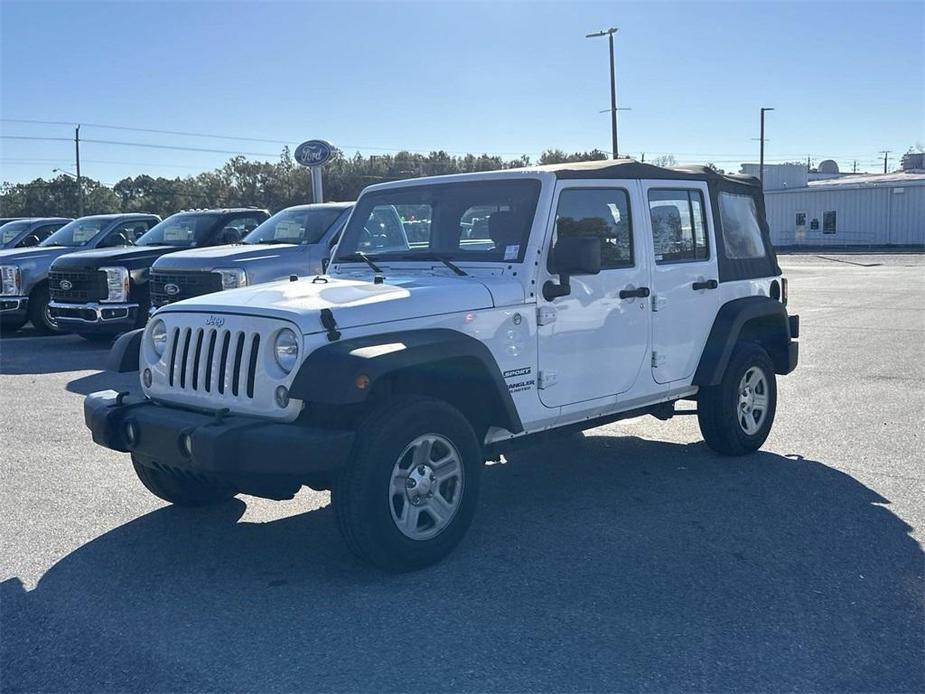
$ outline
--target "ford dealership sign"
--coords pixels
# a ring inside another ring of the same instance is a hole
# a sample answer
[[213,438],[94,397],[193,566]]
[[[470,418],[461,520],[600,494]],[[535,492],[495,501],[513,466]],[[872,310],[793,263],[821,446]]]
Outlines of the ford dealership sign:
[[301,165],[311,167],[323,165],[331,159],[334,152],[334,148],[329,142],[322,140],[309,140],[299,145],[296,149],[294,155],[295,160]]

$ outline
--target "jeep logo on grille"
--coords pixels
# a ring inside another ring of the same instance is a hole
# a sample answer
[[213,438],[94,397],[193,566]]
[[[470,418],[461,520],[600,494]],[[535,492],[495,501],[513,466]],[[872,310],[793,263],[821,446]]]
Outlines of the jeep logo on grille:
[[167,295],[171,296],[175,296],[180,293],[180,288],[177,284],[169,283],[164,285],[164,290]]
[[218,316],[210,315],[205,322],[207,326],[221,327],[225,321],[224,317]]
[[67,291],[72,290],[73,286],[72,282],[66,279],[62,279],[59,283],[59,286],[61,290]]

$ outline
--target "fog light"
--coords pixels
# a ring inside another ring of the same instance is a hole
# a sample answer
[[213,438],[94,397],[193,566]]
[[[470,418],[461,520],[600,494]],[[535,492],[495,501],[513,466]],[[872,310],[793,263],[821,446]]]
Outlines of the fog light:
[[275,400],[277,405],[282,408],[286,408],[288,406],[290,399],[288,390],[285,386],[281,385],[276,388],[275,393]]
[[368,375],[364,374],[361,374],[356,377],[355,382],[355,387],[359,390],[365,390],[369,387],[370,383],[370,379]]
[[137,444],[138,438],[138,433],[136,425],[132,422],[126,422],[124,426],[124,435],[126,443],[129,448],[133,448]]
[[192,458],[192,449],[191,434],[187,433],[182,433],[179,440],[179,445],[181,453],[188,458]]
[[143,384],[146,388],[150,388],[152,384],[152,374],[151,369],[145,368],[142,374],[142,380]]

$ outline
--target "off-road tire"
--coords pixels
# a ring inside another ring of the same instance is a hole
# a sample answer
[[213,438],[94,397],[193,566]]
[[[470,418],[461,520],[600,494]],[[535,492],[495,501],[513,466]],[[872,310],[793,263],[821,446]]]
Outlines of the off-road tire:
[[[704,440],[711,449],[723,455],[744,455],[755,451],[765,442],[773,423],[776,409],[777,389],[773,363],[765,350],[755,343],[741,342],[736,345],[719,385],[700,388],[698,396],[698,422]],[[749,436],[739,422],[739,384],[746,372],[754,366],[762,370],[768,387],[768,400],[767,411],[757,431]]]
[[29,318],[36,332],[41,335],[48,335],[61,334],[65,332],[59,327],[57,323],[52,322],[47,312],[47,307],[50,300],[49,290],[47,284],[43,283],[34,289],[30,296],[28,314],[29,312]]
[[180,472],[168,472],[145,466],[137,462],[132,455],[133,467],[140,481],[153,495],[176,505],[193,507],[219,503],[232,498],[237,494],[237,490],[226,484]]
[[[397,396],[369,413],[359,425],[350,461],[333,484],[332,500],[339,529],[349,549],[362,560],[385,570],[399,572],[417,569],[436,563],[452,551],[467,531],[475,511],[479,488],[479,478],[483,462],[481,447],[469,422],[458,410],[441,400],[418,396]],[[457,509],[446,527],[431,539],[415,540],[403,535],[393,519],[389,494],[394,467],[406,447],[417,438],[434,433],[450,441],[458,452],[463,473],[462,495]]]

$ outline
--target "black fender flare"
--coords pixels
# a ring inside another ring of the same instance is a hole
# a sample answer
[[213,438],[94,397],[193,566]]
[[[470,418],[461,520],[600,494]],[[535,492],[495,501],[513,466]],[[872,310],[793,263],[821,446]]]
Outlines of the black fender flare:
[[121,373],[139,371],[141,340],[145,328],[140,328],[123,334],[116,340],[109,353],[106,364],[106,370]]
[[[393,332],[341,340],[323,346],[310,353],[302,363],[290,388],[290,396],[311,403],[335,405],[353,405],[365,402],[380,380],[396,372],[458,359],[477,361],[482,378],[487,375],[487,386],[491,389],[493,402],[475,403],[478,409],[489,412],[490,424],[518,434],[523,431],[521,420],[502,374],[491,352],[481,341],[453,329],[437,328]],[[363,389],[356,387],[356,380],[361,374],[369,378],[369,385]]]
[[778,301],[765,296],[750,296],[729,301],[720,308],[714,321],[693,380],[693,385],[704,386],[717,385],[721,380],[736,344],[741,337],[746,324],[756,319],[760,320],[761,329],[758,341],[765,347],[774,364],[776,374],[788,374],[793,368],[790,363],[790,346],[791,330],[787,311],[784,305]]

